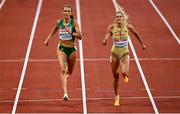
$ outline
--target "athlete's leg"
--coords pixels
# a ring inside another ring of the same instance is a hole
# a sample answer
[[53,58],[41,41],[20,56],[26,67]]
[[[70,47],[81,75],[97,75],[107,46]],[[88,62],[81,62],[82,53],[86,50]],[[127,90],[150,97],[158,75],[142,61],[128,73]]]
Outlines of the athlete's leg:
[[116,95],[120,94],[118,93],[119,81],[119,75],[118,71],[119,65],[119,61],[115,54],[111,54],[110,58],[112,73],[113,73],[114,83],[113,84],[115,95]]
[[119,61],[117,57],[115,57],[117,56],[112,53],[110,57],[111,66],[114,79],[113,88],[114,86],[115,100],[114,105],[117,106],[119,106],[119,75],[118,71],[119,65]]
[[128,83],[126,82],[128,82],[129,70],[129,54],[127,54],[123,56],[120,60],[120,71],[124,79],[124,82]]
[[[60,73],[62,87],[64,94],[64,96],[67,96],[68,95],[67,88],[67,79],[69,75],[68,68],[67,57],[65,53],[60,50],[57,49],[57,57],[60,64],[61,74]],[[65,99],[63,100],[67,100],[69,99]]]
[[73,71],[76,60],[76,51],[75,51],[69,56],[68,63],[68,67],[69,75],[71,75]]

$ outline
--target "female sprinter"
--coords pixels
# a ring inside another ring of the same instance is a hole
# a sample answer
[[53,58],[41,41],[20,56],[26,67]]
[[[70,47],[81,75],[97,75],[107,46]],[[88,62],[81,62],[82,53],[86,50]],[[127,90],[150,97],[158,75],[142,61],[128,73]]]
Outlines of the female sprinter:
[[46,46],[48,46],[49,39],[59,30],[59,40],[57,50],[57,57],[60,65],[61,71],[61,75],[60,73],[61,79],[62,87],[64,94],[63,98],[65,101],[69,100],[67,89],[67,80],[69,76],[70,75],[72,74],[74,66],[76,59],[76,55],[75,40],[76,38],[80,40],[82,39],[82,36],[80,31],[79,26],[76,20],[75,21],[72,15],[72,10],[71,6],[67,5],[63,7],[62,18],[63,16],[63,18],[59,20],[58,19],[56,24],[47,38],[44,43],[45,43]]
[[107,32],[103,41],[103,45],[105,45],[107,44],[107,40],[111,37],[112,37],[113,45],[111,49],[110,59],[112,71],[114,79],[113,87],[114,87],[115,96],[115,100],[114,104],[115,106],[119,106],[119,95],[118,91],[119,87],[119,73],[121,73],[123,77],[125,83],[129,82],[128,81],[129,63],[129,54],[128,45],[129,33],[128,33],[129,31],[133,33],[138,40],[142,46],[143,49],[145,49],[145,45],[143,44],[141,39],[140,38],[138,34],[133,27],[133,26],[127,23],[127,15],[125,15],[125,12],[116,12],[115,19],[114,23],[108,26],[107,31]]

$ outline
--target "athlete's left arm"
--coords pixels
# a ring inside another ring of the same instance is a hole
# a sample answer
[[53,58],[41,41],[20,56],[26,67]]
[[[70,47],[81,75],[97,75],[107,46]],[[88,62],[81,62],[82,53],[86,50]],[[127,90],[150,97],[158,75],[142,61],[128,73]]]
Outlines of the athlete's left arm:
[[130,32],[132,32],[138,40],[142,46],[143,49],[147,48],[146,47],[144,43],[143,44],[141,37],[140,39],[139,35],[133,27],[132,25],[128,24],[127,25],[127,26]]
[[73,32],[72,35],[78,39],[82,40],[80,39],[82,39],[82,35],[80,31],[79,25],[75,19],[74,23],[75,29],[76,32]]

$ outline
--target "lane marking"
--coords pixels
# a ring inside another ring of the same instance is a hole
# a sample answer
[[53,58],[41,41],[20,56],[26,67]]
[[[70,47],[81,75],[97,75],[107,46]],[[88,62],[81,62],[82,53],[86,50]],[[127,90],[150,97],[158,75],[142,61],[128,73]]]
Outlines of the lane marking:
[[[157,89],[150,88],[150,91],[155,91]],[[142,91],[146,91],[146,89],[144,88],[139,89]]]
[[[77,91],[82,91],[82,88],[76,88]],[[90,91],[92,89],[90,88],[86,88],[86,91]]]
[[180,40],[176,34],[173,30],[172,28],[168,22],[165,18],[157,7],[154,3],[153,0],[148,0],[155,10],[159,15],[164,22],[166,26],[167,26],[171,33],[174,37],[180,46]]
[[39,16],[43,0],[39,0],[39,2],[37,8],[35,17],[31,33],[29,42],[27,50],[25,59],[22,72],[21,75],[20,81],[18,87],[18,88],[15,99],[12,111],[12,114],[15,114],[16,112],[18,102],[21,90],[25,75],[27,67],[29,57],[32,45],[35,32]]
[[[159,114],[158,110],[152,95],[148,85],[143,71],[139,61],[134,47],[132,43],[131,39],[129,39],[129,43],[133,54],[135,59],[136,64],[141,75],[141,77],[143,81],[144,85],[146,89],[151,102],[154,110],[156,114]],[[118,8],[116,0],[112,0],[113,3],[117,12]]]
[[[12,88],[12,90],[17,90],[19,88]],[[27,90],[27,88],[21,88],[21,90]]]
[[2,0],[1,4],[0,5],[0,10],[1,10],[6,0]]
[[[180,58],[138,58],[139,61],[180,61]],[[27,61],[32,62],[56,62],[59,60],[55,59],[30,59]],[[92,58],[86,58],[81,60],[86,61],[94,61],[96,62],[101,61],[109,61],[109,58],[98,58],[100,59]],[[15,60],[11,59],[3,59],[5,60],[1,59],[0,62],[3,62],[1,63],[6,62],[24,62],[24,59],[13,59]],[[134,58],[130,58],[131,61],[135,61],[135,59]],[[77,61],[80,61],[79,57],[78,59],[77,57]]]
[[[81,71],[80,69],[81,73],[81,80],[82,90],[83,104],[83,113],[86,114],[87,114],[87,109],[86,98],[86,94],[85,79],[84,67],[83,54],[83,45],[82,40],[84,39],[80,40],[79,41],[79,50],[80,54],[79,52],[80,56],[80,67]],[[80,0],[76,0],[76,7],[77,19],[80,29],[80,31],[82,31],[81,28],[81,22],[80,7]]]
[[[56,101],[60,101],[64,102],[63,99],[22,99],[18,101],[21,102],[49,102]],[[154,96],[155,99],[180,99],[180,96]],[[139,99],[149,99],[149,97],[141,96],[127,97],[123,97],[123,96],[119,98],[124,99],[130,99],[134,100]],[[90,97],[86,99],[89,100],[114,100],[113,96],[112,98],[108,97],[102,97],[104,98],[100,97],[101,98],[95,97]],[[1,100],[0,103],[11,103],[15,101],[12,100]],[[70,101],[80,101],[83,99],[81,98],[70,98]]]
[[[62,92],[62,90],[56,89],[49,89],[51,90],[47,89],[39,89],[41,88],[37,89],[23,88],[20,90],[24,90],[29,92],[38,93],[57,93]],[[180,93],[180,90],[178,89],[171,89],[165,90],[150,88],[151,91],[155,91],[159,93],[172,93],[170,94],[176,93]],[[113,92],[113,89],[111,88],[108,89],[104,89],[100,88],[102,89],[97,89],[95,90],[91,88],[86,88],[86,92],[87,91],[95,93],[104,93]],[[118,91],[121,93],[135,93],[139,92],[143,93],[141,92],[146,92],[146,89],[144,88],[140,88],[138,89],[122,90]],[[13,91],[18,89],[16,88],[5,88],[7,89],[3,88],[5,89],[0,89],[0,92],[6,92],[7,94],[12,92]],[[81,88],[77,88],[74,90],[69,90],[70,93],[72,93],[76,91],[80,91],[83,89]]]

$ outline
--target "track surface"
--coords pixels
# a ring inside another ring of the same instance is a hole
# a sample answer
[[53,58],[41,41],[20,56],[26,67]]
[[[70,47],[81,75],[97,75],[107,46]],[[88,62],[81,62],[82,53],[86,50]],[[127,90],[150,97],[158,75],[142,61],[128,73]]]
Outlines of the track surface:
[[[121,107],[113,107],[113,101],[114,95],[112,87],[113,80],[109,61],[111,42],[109,41],[107,46],[102,46],[102,42],[108,25],[112,23],[115,9],[111,0],[80,0],[81,25],[83,36],[83,46],[84,68],[86,95],[86,102],[87,113],[154,113],[154,109],[147,93],[132,52],[130,54],[131,58],[130,63],[130,81],[128,84],[124,84],[121,76],[120,85]],[[40,12],[31,50],[21,91],[16,110],[17,113],[84,113],[82,94],[81,75],[80,71],[79,50],[78,53],[78,57],[73,74],[69,79],[69,83],[68,88],[71,100],[65,103],[62,99],[63,94],[61,89],[59,65],[56,58],[57,34],[50,42],[49,47],[45,47],[43,43],[46,38],[59,17],[61,17],[62,7],[66,4],[70,4],[73,8],[73,12],[76,18],[76,0],[68,0],[64,1],[60,0],[43,0],[42,6]],[[139,33],[147,47],[145,51],[142,50],[137,40],[132,35],[131,38],[147,82],[159,113],[180,113],[180,79],[179,81],[180,56],[179,45],[161,18],[147,0],[118,0],[130,16],[131,23]],[[21,0],[6,0],[0,11],[0,54],[0,113],[11,113],[13,108],[18,86],[20,81],[23,67],[25,60],[26,53],[38,4],[38,0],[29,0],[25,1]],[[180,6],[180,0],[160,0],[154,2],[171,26],[178,37],[180,36],[180,22],[179,24],[180,15],[177,11]]]

